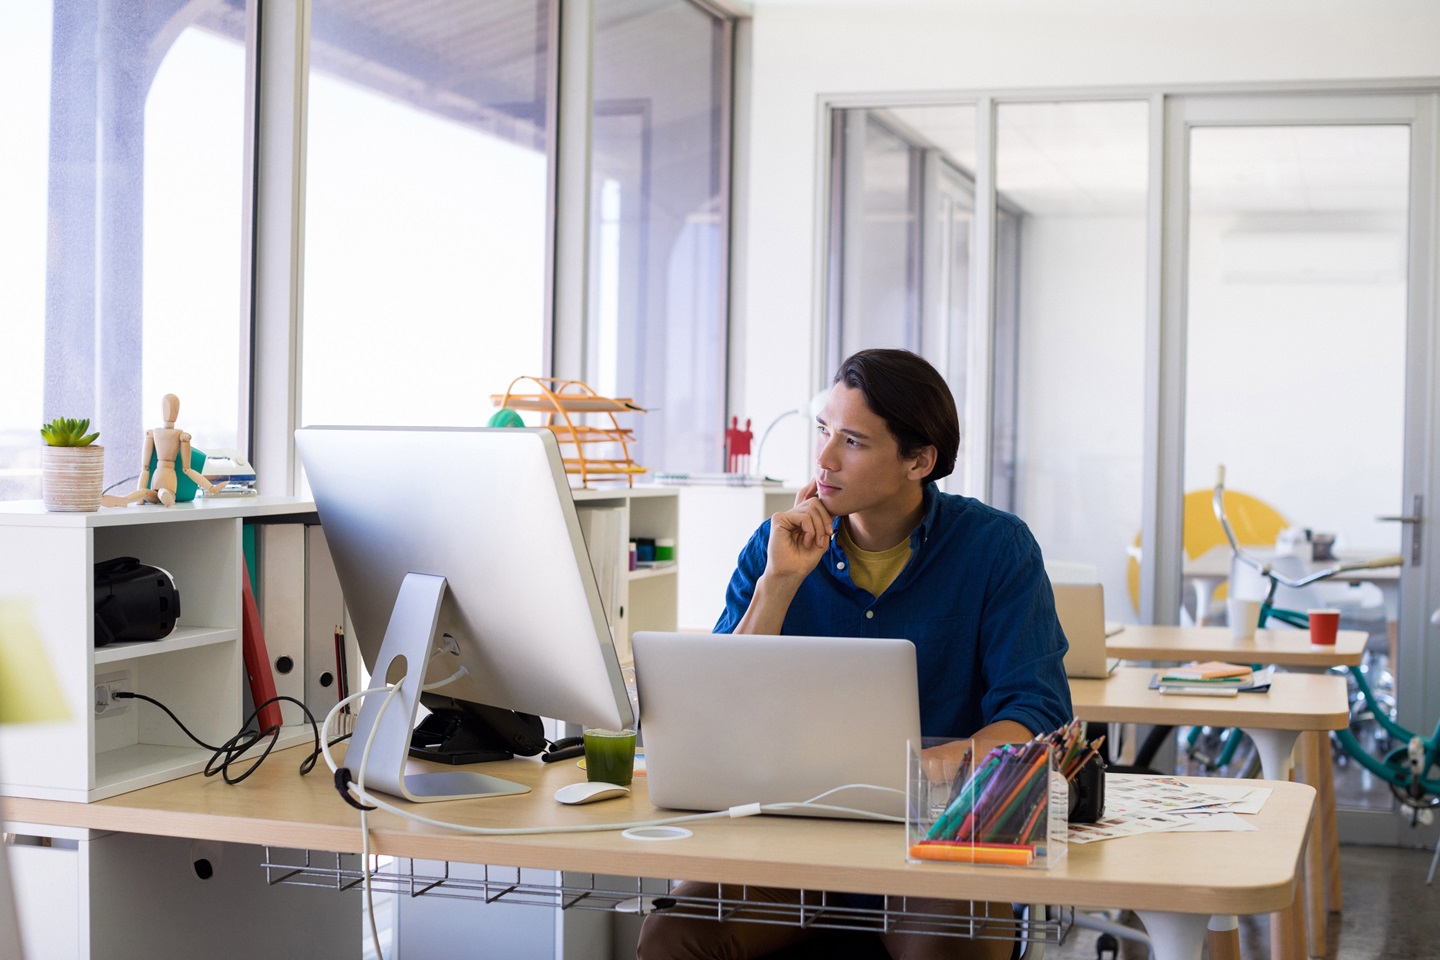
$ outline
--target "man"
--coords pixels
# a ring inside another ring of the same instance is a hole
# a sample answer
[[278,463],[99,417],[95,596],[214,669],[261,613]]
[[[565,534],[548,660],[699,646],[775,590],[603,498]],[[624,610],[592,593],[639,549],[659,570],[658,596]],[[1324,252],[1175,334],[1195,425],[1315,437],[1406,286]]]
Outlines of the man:
[[[866,350],[849,357],[837,371],[827,403],[817,418],[815,476],[799,493],[794,507],[762,524],[740,555],[715,632],[903,637],[916,645],[922,736],[977,739],[982,750],[999,743],[1022,741],[1069,723],[1073,715],[1062,663],[1066,647],[1038,546],[1021,520],[969,498],[941,493],[934,483],[952,472],[959,448],[958,416],[949,388],[932,365],[903,350]],[[655,913],[642,928],[639,956],[646,959],[688,957],[759,958],[811,935],[801,928],[742,922],[723,923]],[[1005,942],[890,932],[881,938],[892,957],[1009,957],[1012,945]],[[750,889],[752,899],[798,902],[798,891]],[[714,896],[714,885],[684,884],[683,894]],[[969,912],[972,905],[929,902],[925,908]],[[1009,904],[973,905],[1009,917]]]

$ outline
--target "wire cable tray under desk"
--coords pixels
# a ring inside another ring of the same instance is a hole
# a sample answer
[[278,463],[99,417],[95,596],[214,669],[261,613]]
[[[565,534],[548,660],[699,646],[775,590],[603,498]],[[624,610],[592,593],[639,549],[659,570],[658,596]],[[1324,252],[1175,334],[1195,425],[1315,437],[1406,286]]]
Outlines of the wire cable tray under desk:
[[[1073,907],[1044,907],[1044,917],[1034,917],[1037,907],[1009,922],[980,915],[941,915],[905,909],[905,896],[884,896],[880,907],[852,907],[843,895],[817,890],[818,902],[787,904],[747,901],[744,884],[723,885],[717,897],[674,896],[671,881],[558,871],[560,882],[550,883],[523,879],[520,867],[474,865],[480,876],[452,876],[449,863],[395,857],[372,874],[372,886],[378,892],[570,909],[637,912],[707,917],[719,920],[795,925],[816,929],[867,931],[906,931],[982,939],[1025,940],[1035,943],[1062,944],[1075,919]],[[264,847],[264,867],[269,885],[288,884],[346,891],[361,889],[364,881],[358,855]],[[439,867],[440,873],[416,872],[416,864]]]

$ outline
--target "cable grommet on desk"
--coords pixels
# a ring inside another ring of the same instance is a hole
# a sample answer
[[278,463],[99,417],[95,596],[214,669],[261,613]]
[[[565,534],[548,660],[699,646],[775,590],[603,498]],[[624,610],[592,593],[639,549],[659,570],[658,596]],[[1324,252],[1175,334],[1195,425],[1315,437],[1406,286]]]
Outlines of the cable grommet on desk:
[[684,839],[693,836],[693,832],[686,828],[674,826],[657,825],[653,826],[633,827],[622,831],[621,836],[627,839],[645,841],[662,841]]

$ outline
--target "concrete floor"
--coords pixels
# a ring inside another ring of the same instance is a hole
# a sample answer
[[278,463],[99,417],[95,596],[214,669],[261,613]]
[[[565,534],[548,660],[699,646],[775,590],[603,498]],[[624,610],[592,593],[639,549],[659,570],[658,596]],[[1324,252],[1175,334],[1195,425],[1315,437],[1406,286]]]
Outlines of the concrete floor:
[[[1440,957],[1440,874],[1432,887],[1424,882],[1432,854],[1432,850],[1342,846],[1341,853],[1344,912],[1330,917],[1328,943],[1324,951],[1311,949],[1311,956],[1335,960],[1435,960]],[[1096,960],[1098,933],[1074,927],[1063,945],[1045,948],[1045,960]],[[1269,957],[1268,916],[1240,918],[1241,955],[1248,959]],[[1126,941],[1121,943],[1120,960],[1143,960],[1147,955],[1144,946]],[[1121,922],[1138,927],[1132,915],[1124,915]]]

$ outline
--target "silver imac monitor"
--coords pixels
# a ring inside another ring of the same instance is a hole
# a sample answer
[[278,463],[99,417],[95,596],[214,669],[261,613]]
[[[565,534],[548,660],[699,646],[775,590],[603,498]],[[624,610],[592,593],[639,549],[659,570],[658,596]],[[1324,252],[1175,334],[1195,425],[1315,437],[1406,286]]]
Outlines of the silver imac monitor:
[[397,682],[399,689],[386,707],[386,692],[372,692],[363,699],[346,761],[357,773],[361,751],[375,728],[365,775],[366,786],[417,801],[525,793],[523,786],[474,772],[406,773],[407,756],[422,691],[588,726],[624,728],[635,722],[557,443],[548,429],[470,429],[313,426],[296,430],[296,439],[359,646],[375,688]]

